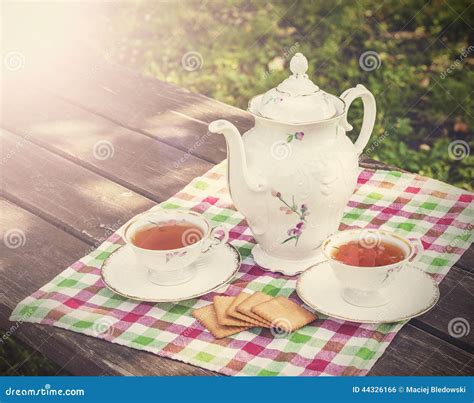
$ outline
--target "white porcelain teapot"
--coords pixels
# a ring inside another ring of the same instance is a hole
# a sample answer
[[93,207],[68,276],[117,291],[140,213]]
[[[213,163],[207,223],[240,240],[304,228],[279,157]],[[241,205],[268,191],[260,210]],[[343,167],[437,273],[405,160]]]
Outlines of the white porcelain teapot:
[[[298,52],[290,61],[291,75],[276,87],[250,101],[248,110],[255,118],[255,126],[242,136],[234,125],[224,120],[213,121],[209,126],[209,132],[224,134],[227,143],[228,157],[228,184],[231,197],[237,210],[244,215],[258,244],[252,250],[255,261],[263,268],[287,274],[299,273],[321,259],[319,248],[323,240],[338,230],[344,209],[355,188],[359,172],[358,157],[368,142],[373,128],[376,114],[376,104],[373,96],[362,84],[347,90],[339,97],[324,92],[308,78],[306,72],[308,65],[307,59]],[[347,112],[352,102],[359,97],[363,100],[364,116],[361,131],[355,144],[344,134],[353,128],[347,121]]]

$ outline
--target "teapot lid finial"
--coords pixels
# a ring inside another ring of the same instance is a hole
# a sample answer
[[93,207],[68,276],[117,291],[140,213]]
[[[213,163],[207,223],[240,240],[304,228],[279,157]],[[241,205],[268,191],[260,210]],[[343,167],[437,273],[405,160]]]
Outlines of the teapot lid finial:
[[319,91],[319,87],[312,82],[308,77],[306,73],[308,66],[308,62],[305,56],[301,53],[296,53],[292,58],[290,62],[290,69],[293,74],[278,85],[277,89],[281,92],[287,93],[293,96],[305,95],[309,95]]
[[308,68],[308,62],[305,56],[301,53],[296,53],[292,58],[290,62],[290,68],[291,72],[295,75],[301,75],[305,74]]

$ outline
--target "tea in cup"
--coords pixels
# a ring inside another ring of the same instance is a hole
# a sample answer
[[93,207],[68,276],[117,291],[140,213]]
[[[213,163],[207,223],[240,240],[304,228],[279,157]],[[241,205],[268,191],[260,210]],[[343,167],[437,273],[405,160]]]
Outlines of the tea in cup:
[[322,245],[322,252],[328,260],[335,276],[343,286],[342,293],[343,299],[353,305],[365,307],[373,307],[385,305],[391,300],[387,288],[393,281],[397,273],[416,258],[423,248],[419,240],[411,240],[394,233],[380,230],[362,229],[356,229],[339,232],[328,238]]
[[139,263],[148,269],[148,277],[151,282],[160,285],[177,285],[191,280],[197,272],[194,263],[204,254],[215,247],[228,241],[228,231],[221,226],[212,228],[209,221],[201,215],[192,211],[174,210],[157,210],[157,211],[141,214],[127,224],[123,232],[125,241],[132,248]]

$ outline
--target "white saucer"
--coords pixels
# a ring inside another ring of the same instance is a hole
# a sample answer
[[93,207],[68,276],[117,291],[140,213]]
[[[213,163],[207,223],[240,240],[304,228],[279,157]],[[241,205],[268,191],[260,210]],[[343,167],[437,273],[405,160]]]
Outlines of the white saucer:
[[297,281],[296,289],[299,296],[308,306],[326,315],[339,319],[362,323],[391,323],[406,320],[423,314],[433,307],[439,299],[439,290],[435,281],[427,274],[413,266],[409,266],[400,272],[387,290],[391,300],[385,305],[377,307],[359,307],[348,303],[341,297],[342,287],[333,274],[329,263],[323,262],[304,272]]
[[125,297],[136,300],[154,302],[175,302],[190,299],[201,296],[215,290],[230,281],[240,268],[240,255],[234,247],[227,243],[212,249],[201,257],[193,264],[196,268],[196,275],[189,281],[178,285],[162,286],[152,283],[148,279],[148,270],[137,263],[133,251],[126,245],[113,252],[103,263],[101,272],[102,280],[110,290]]
[[268,254],[257,243],[252,250],[252,254],[255,262],[263,269],[267,271],[279,273],[290,276],[294,276],[303,272],[309,268],[325,260],[327,260],[319,249],[316,252],[312,257],[302,260],[293,260],[277,258]]

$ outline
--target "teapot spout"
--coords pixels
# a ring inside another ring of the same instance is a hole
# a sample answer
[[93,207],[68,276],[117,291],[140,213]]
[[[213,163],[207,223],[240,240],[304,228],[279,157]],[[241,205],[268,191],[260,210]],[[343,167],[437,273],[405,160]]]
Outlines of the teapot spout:
[[212,133],[218,133],[223,134],[226,140],[228,159],[228,176],[231,193],[235,189],[247,190],[253,192],[257,192],[265,190],[266,186],[264,185],[263,180],[259,180],[250,173],[248,169],[243,141],[237,128],[231,123],[225,120],[215,120],[209,126],[209,131]]
[[225,120],[216,120],[209,124],[209,132],[223,134],[226,140],[228,164],[227,176],[229,191],[233,202],[235,206],[247,219],[252,229],[255,233],[263,233],[267,223],[264,204],[264,193],[268,188],[264,180],[253,175],[248,169],[244,145],[240,134],[237,128],[231,123]]

